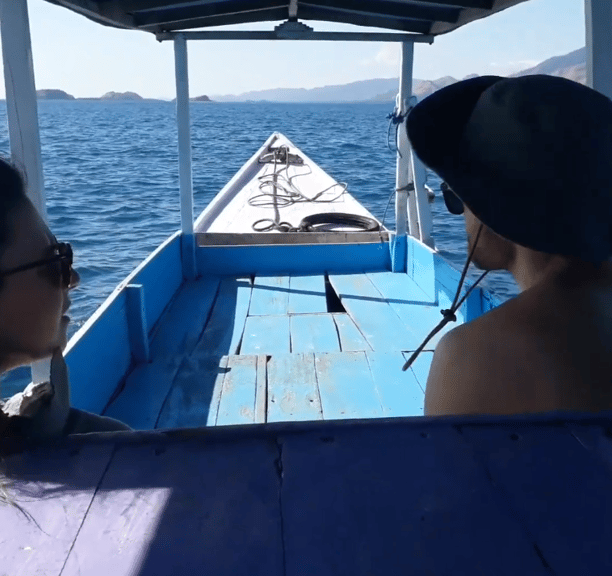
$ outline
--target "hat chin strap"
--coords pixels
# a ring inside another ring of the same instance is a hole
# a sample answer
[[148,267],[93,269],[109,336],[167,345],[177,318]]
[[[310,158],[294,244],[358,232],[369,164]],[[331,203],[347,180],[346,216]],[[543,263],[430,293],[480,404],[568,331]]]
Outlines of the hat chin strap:
[[411,356],[404,365],[402,369],[404,372],[411,366],[414,361],[434,335],[438,333],[446,324],[452,321],[455,322],[457,319],[455,314],[458,309],[473,290],[488,273],[487,269],[468,290],[464,296],[458,301],[459,296],[464,282],[467,271],[477,245],[483,227],[483,223],[481,223],[477,233],[475,241],[463,269],[462,273],[454,299],[450,309],[441,310],[443,318],[436,327],[432,330],[419,347]]

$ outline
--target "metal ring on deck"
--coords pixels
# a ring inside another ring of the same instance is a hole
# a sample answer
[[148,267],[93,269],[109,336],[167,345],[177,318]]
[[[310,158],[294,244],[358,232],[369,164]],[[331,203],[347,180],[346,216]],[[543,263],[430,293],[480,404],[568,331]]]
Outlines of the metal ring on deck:
[[375,219],[359,215],[343,213],[320,213],[307,216],[301,220],[299,230],[307,232],[317,231],[317,226],[322,226],[328,224],[357,228],[369,232],[380,231],[380,223]]

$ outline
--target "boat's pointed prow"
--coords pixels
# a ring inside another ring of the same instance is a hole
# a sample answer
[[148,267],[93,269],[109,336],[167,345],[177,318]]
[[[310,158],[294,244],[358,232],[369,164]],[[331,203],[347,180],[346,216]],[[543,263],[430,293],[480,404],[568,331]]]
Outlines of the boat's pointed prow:
[[275,132],[217,195],[196,221],[195,230],[200,239],[211,238],[210,234],[222,234],[227,243],[309,243],[362,241],[369,234],[374,234],[377,241],[388,238],[382,223],[351,195],[346,183],[337,182],[281,133]]

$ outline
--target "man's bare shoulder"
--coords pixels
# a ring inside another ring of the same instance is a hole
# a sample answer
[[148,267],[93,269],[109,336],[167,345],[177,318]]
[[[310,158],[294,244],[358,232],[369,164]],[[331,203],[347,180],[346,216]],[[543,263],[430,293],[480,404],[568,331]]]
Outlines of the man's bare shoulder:
[[501,413],[510,411],[511,399],[505,398],[503,410],[499,402],[501,390],[511,390],[515,383],[526,380],[530,368],[528,357],[538,322],[529,314],[530,303],[519,296],[470,322],[458,326],[444,335],[436,347],[427,383],[425,405],[425,414]]

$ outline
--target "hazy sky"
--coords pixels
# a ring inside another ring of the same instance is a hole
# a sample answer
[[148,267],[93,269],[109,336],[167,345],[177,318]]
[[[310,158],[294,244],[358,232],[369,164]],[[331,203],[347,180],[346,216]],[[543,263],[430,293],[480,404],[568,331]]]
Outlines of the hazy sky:
[[[146,97],[171,98],[175,96],[173,49],[171,42],[158,43],[151,33],[113,29],[96,24],[67,10],[40,0],[28,0],[37,88],[60,88],[76,96],[99,96],[108,91],[134,91]],[[398,73],[398,48],[397,44],[318,42],[227,42],[198,41],[189,43],[190,95],[236,94],[250,90],[283,87],[308,88],[372,78],[396,77]],[[434,79],[448,75],[461,78],[469,74],[508,74],[528,67],[552,56],[563,54],[584,46],[584,0],[531,0],[487,19],[467,25],[459,30],[437,38],[433,45],[416,45],[414,76],[420,79]],[[317,30],[344,30],[359,29],[341,25],[307,22]],[[271,30],[275,23],[232,28]],[[0,95],[4,98],[4,86],[1,82]]]

